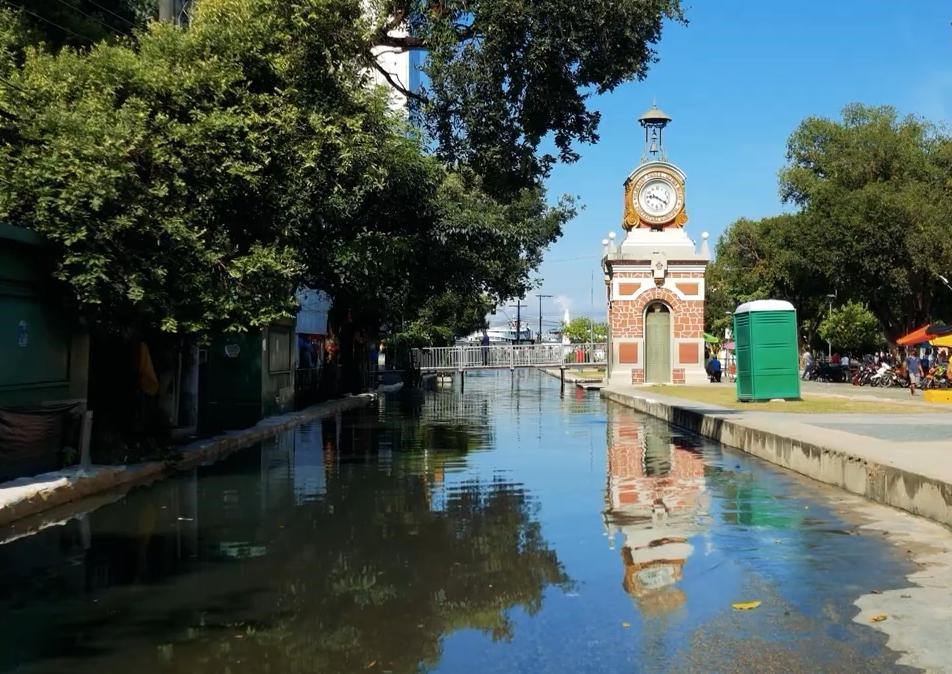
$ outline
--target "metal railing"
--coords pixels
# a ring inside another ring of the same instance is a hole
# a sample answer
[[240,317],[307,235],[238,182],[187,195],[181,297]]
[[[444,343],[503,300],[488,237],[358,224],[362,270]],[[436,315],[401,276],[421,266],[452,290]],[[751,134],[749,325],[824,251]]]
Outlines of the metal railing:
[[423,371],[457,371],[471,369],[477,369],[535,367],[547,367],[597,365],[606,363],[607,345],[603,343],[569,344],[541,344],[515,345],[508,344],[480,346],[429,347],[412,350],[412,361],[415,367]]

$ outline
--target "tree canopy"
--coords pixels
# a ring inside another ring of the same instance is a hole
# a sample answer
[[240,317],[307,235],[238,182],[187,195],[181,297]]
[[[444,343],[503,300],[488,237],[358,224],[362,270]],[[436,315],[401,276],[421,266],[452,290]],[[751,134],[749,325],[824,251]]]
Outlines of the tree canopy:
[[900,118],[892,108],[853,104],[844,109],[841,120],[807,118],[790,136],[786,165],[780,174],[781,196],[798,209],[793,213],[752,221],[743,219],[733,223],[719,240],[708,278],[708,325],[716,329],[722,314],[745,300],[772,297],[790,300],[796,307],[808,339],[812,339],[827,311],[828,295],[835,295],[839,303],[855,302],[868,307],[885,336],[893,339],[917,325],[952,315],[952,294],[941,283],[940,274],[947,275],[952,266],[952,138],[927,121],[913,117]]
[[562,332],[573,343],[579,343],[602,342],[606,341],[608,336],[608,328],[606,323],[602,322],[596,322],[592,319],[587,317],[576,317],[563,327]]
[[100,41],[113,39],[120,36],[130,36],[134,31],[144,28],[148,20],[156,15],[157,9],[157,0],[8,0],[4,4],[9,7],[19,8],[24,27],[29,41],[42,42],[55,49],[68,45],[74,47],[87,47]]
[[187,29],[153,22],[132,41],[100,42],[83,51],[24,46],[22,17],[6,10],[0,16],[0,59],[6,85],[0,88],[0,165],[4,178],[0,196],[0,218],[45,234],[58,251],[57,276],[69,286],[79,307],[103,326],[160,327],[167,332],[200,333],[212,329],[245,329],[293,313],[293,290],[303,282],[329,290],[342,310],[360,313],[368,325],[401,323],[437,294],[456,293],[464,306],[485,297],[502,299],[525,290],[546,246],[557,238],[573,207],[568,200],[550,208],[541,187],[521,189],[504,201],[485,194],[476,175],[465,167],[452,170],[430,155],[402,117],[387,110],[384,93],[370,88],[363,55],[368,32],[357,3],[340,0],[305,0],[291,5],[275,0],[206,0],[197,4]]
[[818,329],[819,335],[833,346],[843,351],[857,353],[862,350],[878,346],[882,341],[882,334],[878,320],[867,308],[857,302],[850,301],[838,307],[834,307],[820,323]]
[[679,0],[591,0],[581,5],[571,0],[373,0],[375,23],[369,44],[425,52],[422,68],[427,83],[421,91],[411,91],[396,81],[392,83],[412,100],[440,158],[448,162],[468,165],[485,180],[484,187],[492,195],[510,196],[522,189],[538,187],[556,161],[576,161],[575,142],[596,142],[599,113],[589,108],[588,97],[610,91],[624,82],[644,78],[656,57],[655,48],[666,20],[684,21]]

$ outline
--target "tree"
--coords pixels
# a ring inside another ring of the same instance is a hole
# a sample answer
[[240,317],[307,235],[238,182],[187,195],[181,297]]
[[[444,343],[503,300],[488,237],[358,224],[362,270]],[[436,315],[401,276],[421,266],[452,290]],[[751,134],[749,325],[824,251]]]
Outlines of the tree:
[[811,342],[826,311],[827,295],[834,292],[841,301],[853,301],[867,307],[888,337],[893,339],[916,326],[952,312],[952,297],[939,280],[952,266],[952,141],[929,123],[915,118],[899,119],[894,110],[854,104],[844,109],[842,121],[808,118],[793,132],[788,145],[788,163],[780,175],[782,197],[799,208],[796,212],[758,221],[740,220],[731,225],[718,242],[715,259],[708,271],[707,325],[716,330],[725,312],[743,301],[770,297],[789,300],[796,306],[804,335]]
[[27,30],[30,41],[43,42],[55,49],[68,45],[74,47],[88,47],[100,41],[132,35],[134,31],[143,29],[149,19],[157,15],[157,0],[41,0],[10,0],[6,5],[19,8],[22,21]]
[[523,189],[503,203],[485,193],[471,170],[450,171],[430,155],[400,117],[389,112],[382,93],[368,89],[362,59],[365,32],[358,4],[343,0],[308,0],[289,6],[279,1],[207,0],[197,5],[188,29],[153,23],[132,42],[100,43],[83,52],[21,47],[15,15],[4,13],[3,74],[11,85],[0,89],[0,166],[5,177],[0,194],[0,217],[45,234],[59,252],[57,276],[69,286],[79,308],[105,329],[148,331],[158,326],[168,333],[202,334],[210,330],[242,330],[293,314],[293,289],[303,282],[321,287],[334,294],[337,320],[369,331],[410,320],[433,297],[452,292],[464,308],[487,296],[498,300],[524,291],[545,247],[557,238],[572,209],[570,201],[548,208],[542,189]]
[[821,337],[835,347],[847,352],[858,353],[866,349],[877,346],[882,343],[883,337],[879,322],[875,316],[864,306],[853,300],[832,309],[830,313],[819,325],[818,331]]
[[844,109],[841,121],[812,118],[805,120],[789,139],[787,167],[781,172],[781,195],[801,208],[798,254],[838,297],[865,302],[891,338],[952,309],[952,301],[937,277],[952,267],[952,186],[948,179],[952,140],[926,121],[912,117],[900,119],[894,109],[853,104]]
[[[589,95],[605,93],[628,81],[644,78],[656,56],[653,46],[659,41],[665,20],[684,21],[679,0],[591,0],[582,8],[571,0],[375,0],[369,45],[382,45],[399,51],[418,50],[426,55],[422,67],[428,83],[422,91],[411,91],[390,76],[391,83],[410,98],[435,146],[437,155],[447,163],[469,165],[484,181],[484,188],[492,195],[508,198],[527,188],[538,188],[555,161],[576,161],[575,142],[596,142],[599,113],[588,108]],[[551,139],[554,149],[539,154],[544,140]],[[368,64],[376,68],[368,49]]]
[[567,336],[572,343],[578,343],[603,342],[607,341],[608,333],[608,327],[606,323],[596,322],[592,319],[587,317],[576,317],[563,327],[563,335]]

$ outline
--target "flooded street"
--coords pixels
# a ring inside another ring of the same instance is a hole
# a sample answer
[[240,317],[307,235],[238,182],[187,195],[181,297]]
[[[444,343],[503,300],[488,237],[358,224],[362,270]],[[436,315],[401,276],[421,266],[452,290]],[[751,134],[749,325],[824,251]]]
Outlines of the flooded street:
[[[0,672],[42,673],[441,672],[905,672],[882,632],[855,619],[859,597],[904,588],[916,566],[904,549],[888,543],[829,489],[600,400],[596,393],[559,392],[558,381],[533,371],[468,374],[464,388],[384,398],[378,406],[300,428],[214,465],[133,492],[82,517],[0,545]],[[752,611],[731,608],[737,602],[761,602]]]

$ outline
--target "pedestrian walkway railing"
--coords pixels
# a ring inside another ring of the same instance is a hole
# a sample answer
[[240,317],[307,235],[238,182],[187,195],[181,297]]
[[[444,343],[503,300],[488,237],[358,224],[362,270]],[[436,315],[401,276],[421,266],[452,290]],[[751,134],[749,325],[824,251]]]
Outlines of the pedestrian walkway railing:
[[607,347],[606,343],[566,344],[528,344],[524,345],[502,344],[483,346],[428,347],[412,350],[412,362],[420,371],[456,371],[476,369],[509,369],[535,367],[577,367],[587,365],[601,365],[606,363]]

